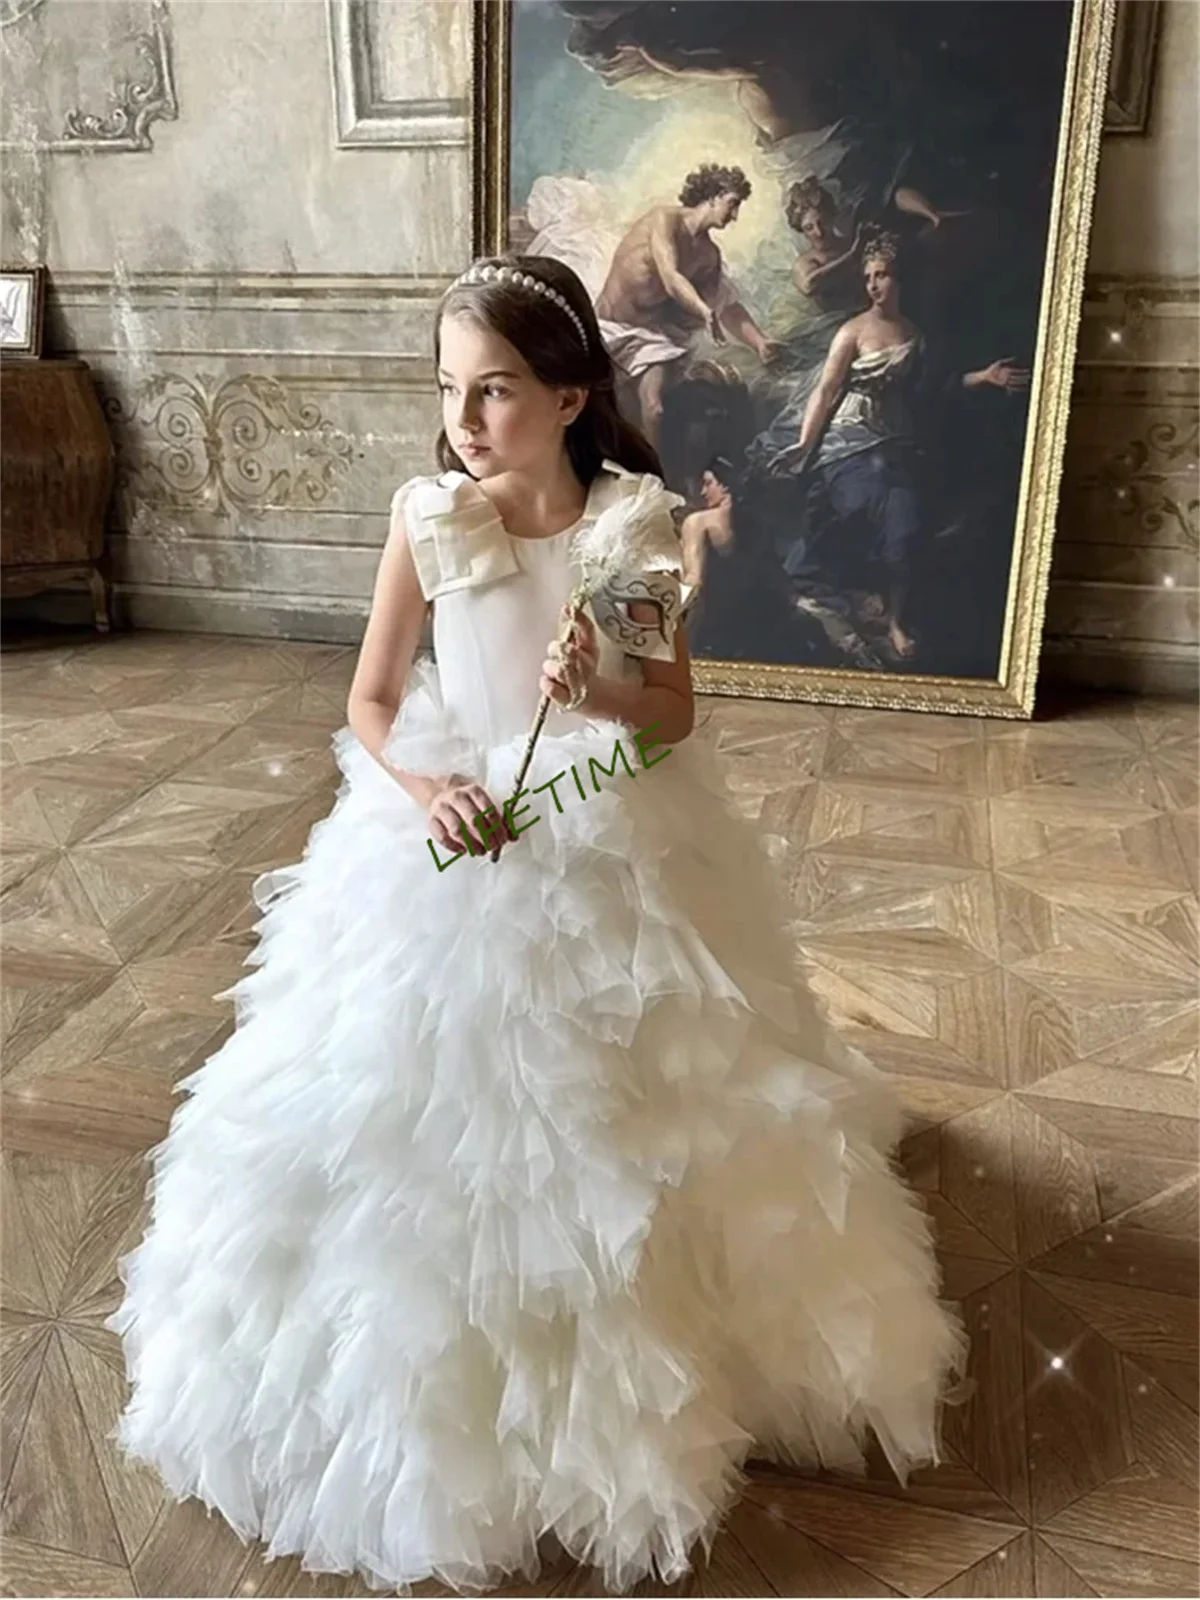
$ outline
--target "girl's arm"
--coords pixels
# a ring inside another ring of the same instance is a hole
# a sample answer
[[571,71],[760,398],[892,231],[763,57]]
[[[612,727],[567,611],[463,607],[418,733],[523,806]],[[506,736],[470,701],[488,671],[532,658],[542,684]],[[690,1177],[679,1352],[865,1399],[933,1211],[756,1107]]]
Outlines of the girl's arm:
[[[675,629],[675,661],[642,660],[643,684],[597,677],[591,680],[581,709],[589,714],[623,720],[639,732],[657,724],[662,742],[673,744],[682,742],[693,730],[695,712],[686,629],[681,623]],[[634,621],[654,623],[659,619],[656,607],[645,602],[635,602],[628,607]]]
[[394,503],[389,533],[377,571],[370,612],[348,698],[347,715],[349,726],[369,753],[419,805],[427,807],[438,785],[433,779],[394,767],[382,753],[401,701],[429,606],[422,595],[399,501]]
[[461,854],[466,837],[486,855],[497,846],[514,842],[518,836],[509,819],[500,820],[499,832],[482,824],[480,818],[501,819],[502,815],[483,786],[460,774],[425,775],[400,769],[387,760],[383,751],[401,702],[428,606],[421,591],[398,497],[393,506],[390,530],[378,568],[370,613],[348,699],[347,714],[349,725],[366,750],[429,815],[431,836],[443,847]]

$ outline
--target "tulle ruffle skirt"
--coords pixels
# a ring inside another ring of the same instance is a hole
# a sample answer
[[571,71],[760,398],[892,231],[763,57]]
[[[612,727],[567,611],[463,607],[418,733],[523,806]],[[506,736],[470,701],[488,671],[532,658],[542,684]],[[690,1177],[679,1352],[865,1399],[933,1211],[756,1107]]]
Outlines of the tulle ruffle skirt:
[[[747,1452],[813,1465],[854,1466],[873,1430],[898,1472],[937,1458],[938,1409],[964,1358],[960,1325],[941,1303],[926,1216],[888,1162],[900,1119],[884,1080],[829,1032],[794,966],[772,870],[752,826],[732,815],[708,756],[686,744],[644,770],[627,730],[597,722],[539,742],[527,788],[566,774],[519,819],[541,818],[500,856],[435,867],[423,813],[343,729],[334,741],[344,780],[333,812],[313,830],[303,861],[258,881],[259,943],[233,996],[239,1026],[222,1048],[178,1086],[186,1095],[151,1159],[152,1218],[142,1243],[119,1262],[126,1295],[108,1324],[123,1335],[132,1392],[115,1434],[130,1454],[156,1466],[175,1497],[198,1496],[237,1530],[315,1571],[361,1571],[373,1586],[396,1588],[432,1575],[459,1588],[485,1587],[535,1563],[544,1534],[624,1587],[653,1568],[670,1581],[709,1543],[738,1488]],[[506,799],[525,738],[484,750],[453,725],[428,668],[419,668],[388,745],[401,767],[471,774]],[[619,734],[637,775],[591,776],[590,756],[610,770]]]

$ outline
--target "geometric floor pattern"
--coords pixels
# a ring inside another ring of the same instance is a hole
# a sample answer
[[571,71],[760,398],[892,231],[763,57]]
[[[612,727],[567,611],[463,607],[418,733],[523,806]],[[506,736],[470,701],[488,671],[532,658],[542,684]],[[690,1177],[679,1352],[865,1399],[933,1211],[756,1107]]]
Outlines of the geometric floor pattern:
[[[1078,703],[1033,724],[707,698],[695,735],[723,749],[740,807],[777,839],[801,956],[843,1030],[896,1080],[911,1119],[901,1156],[935,1221],[947,1295],[961,1304],[972,1338],[973,1395],[946,1416],[947,1461],[900,1488],[880,1464],[859,1481],[756,1468],[707,1565],[670,1593],[731,1596],[1171,1596],[1197,1593],[1197,709],[1136,699]],[[302,1574],[295,1560],[269,1562],[195,1502],[172,1504],[151,1472],[125,1466],[107,1438],[125,1393],[121,1350],[102,1322],[117,1301],[115,1258],[137,1241],[144,1218],[145,1151],[166,1133],[176,1080],[200,1065],[230,1032],[230,1004],[211,998],[238,978],[254,937],[250,885],[259,872],[300,858],[311,826],[331,809],[336,783],[329,736],[341,725],[354,654],[346,648],[139,633],[6,655],[0,665],[3,1230],[0,1264],[3,1592],[14,1595],[370,1595],[359,1578]],[[561,1562],[505,1594],[596,1595],[593,1576]]]

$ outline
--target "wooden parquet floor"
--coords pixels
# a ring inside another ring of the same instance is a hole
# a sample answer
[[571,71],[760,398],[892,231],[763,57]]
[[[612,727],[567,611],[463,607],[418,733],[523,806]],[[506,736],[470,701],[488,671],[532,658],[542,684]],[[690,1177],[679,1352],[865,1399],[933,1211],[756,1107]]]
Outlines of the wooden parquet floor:
[[[680,1591],[708,1595],[1188,1595],[1197,1592],[1197,717],[1189,706],[1115,701],[1031,725],[720,700],[706,702],[701,734],[726,750],[742,807],[788,844],[780,859],[818,983],[847,1032],[895,1077],[913,1118],[903,1157],[936,1222],[948,1294],[961,1302],[973,1337],[974,1397],[947,1417],[949,1461],[900,1490],[882,1468],[859,1483],[758,1470],[706,1568]],[[121,1350],[101,1322],[116,1303],[115,1257],[136,1242],[143,1220],[144,1151],[167,1131],[175,1084],[227,1036],[231,1007],[211,997],[237,979],[253,938],[250,882],[259,871],[300,858],[310,826],[330,809],[336,784],[329,737],[341,723],[353,657],[346,649],[183,636],[135,635],[6,656],[0,670],[3,778],[3,1589],[11,1595],[368,1595],[359,1579],[303,1575],[295,1559],[269,1563],[196,1502],[169,1504],[153,1474],[123,1466],[108,1438],[125,1390]],[[507,1593],[596,1594],[584,1573],[552,1562],[537,1586]]]

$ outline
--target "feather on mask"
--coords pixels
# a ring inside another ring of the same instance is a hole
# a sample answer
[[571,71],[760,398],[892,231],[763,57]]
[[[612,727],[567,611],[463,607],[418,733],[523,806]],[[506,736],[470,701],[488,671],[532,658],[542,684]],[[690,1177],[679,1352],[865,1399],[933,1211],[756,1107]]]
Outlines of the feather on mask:
[[[590,604],[597,626],[627,654],[649,659],[675,660],[674,633],[684,605],[680,578],[681,554],[671,514],[684,498],[664,488],[660,481],[647,474],[639,478],[627,477],[619,484],[624,493],[574,536],[570,553],[581,569],[581,581],[572,599],[576,605]],[[635,622],[628,608],[636,602],[648,602],[657,608],[657,622]]]

